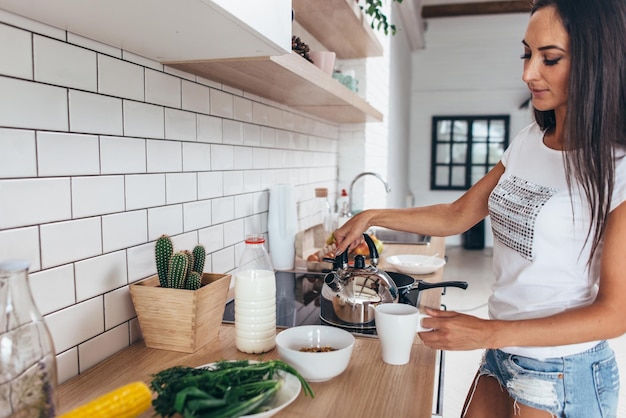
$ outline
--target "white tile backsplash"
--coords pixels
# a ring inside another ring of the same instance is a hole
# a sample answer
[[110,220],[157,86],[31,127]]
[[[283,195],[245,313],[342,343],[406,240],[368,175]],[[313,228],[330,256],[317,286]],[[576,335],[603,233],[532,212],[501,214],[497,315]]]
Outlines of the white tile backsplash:
[[67,308],[53,313],[46,316],[45,319],[53,338],[55,349],[58,353],[76,346],[100,334],[104,331],[103,295],[71,306]]
[[222,91],[214,89],[212,88],[210,97],[211,105],[211,113],[212,115],[230,119],[232,119],[234,115],[234,100],[232,95]]
[[90,91],[97,91],[97,64],[96,53],[87,49],[73,46],[67,43],[41,36],[35,35],[33,39],[34,67],[34,79],[41,82]]
[[135,211],[113,214],[102,217],[102,232],[103,252],[105,253],[138,245],[147,241],[147,210],[137,210]]
[[129,283],[132,283],[150,276],[156,274],[156,268],[154,256],[154,241],[152,240],[146,244],[139,245],[134,247],[127,248],[128,276]]
[[128,285],[104,294],[105,328],[108,330],[118,325],[129,321],[136,316]]
[[123,135],[122,103],[122,99],[91,93],[74,90],[69,90],[69,97],[70,130],[77,132],[93,133],[111,135]]
[[226,222],[230,220],[234,219],[234,197],[230,196],[230,197],[219,198],[212,200],[212,220],[214,224]]
[[0,148],[3,151],[0,155],[0,178],[27,177],[33,177],[37,175],[37,161],[35,135],[35,131],[12,129],[4,129],[0,128]]
[[88,177],[74,177],[72,180],[72,210],[74,218],[79,218],[91,216],[119,212],[124,210],[124,176],[90,176]]
[[191,112],[168,108],[165,108],[165,137],[168,139],[172,139],[184,141],[196,141],[196,114]]
[[252,101],[246,98],[241,97],[237,96],[234,96],[233,104],[234,106],[234,119],[239,120],[245,122],[252,122]]
[[208,115],[210,112],[210,88],[204,85],[185,80],[182,80],[182,109],[202,114]]
[[146,102],[177,108],[181,108],[181,79],[177,77],[158,71],[154,71],[150,69],[145,69],[145,98]]
[[166,201],[167,205],[192,201],[197,200],[197,177],[196,173],[172,173],[170,174],[166,174]]
[[106,55],[98,54],[98,92],[102,94],[138,101],[144,101],[144,68],[138,65],[112,57]]
[[84,372],[129,345],[129,331],[128,324],[124,323],[95,337],[83,343],[78,346],[80,373]]
[[72,264],[68,264],[59,267],[37,272],[29,273],[29,281],[33,298],[38,309],[42,315],[46,315],[50,313],[72,305],[76,302],[74,280],[74,270]]
[[42,268],[47,268],[87,258],[96,256],[102,253],[101,225],[101,219],[97,217],[89,218],[55,223],[45,224],[40,227]]
[[0,24],[0,54],[3,58],[0,62],[0,74],[28,79],[33,79],[32,62],[32,36],[29,32],[2,24]]
[[174,235],[179,234],[183,232],[183,216],[182,205],[181,204],[154,208],[148,210],[148,236],[149,240],[155,240],[163,234]]
[[237,219],[230,222],[226,222],[224,225],[224,245],[227,246],[235,245],[245,239],[245,231],[243,219]]
[[241,169],[249,167],[253,167],[253,162],[252,158],[253,154],[253,148],[247,147],[242,147],[238,146],[233,148],[233,164],[234,162],[233,169]]
[[187,203],[183,205],[183,220],[185,232],[192,231],[207,227],[211,225],[211,200],[202,200],[199,201]]
[[118,251],[75,263],[76,298],[78,302],[94,297],[124,286],[128,283],[126,265],[126,251]]
[[224,196],[224,181],[222,172],[198,172],[198,199],[207,199]]
[[164,139],[164,111],[163,107],[150,104],[137,102],[128,100],[123,100],[124,136],[130,136]]
[[186,142],[182,144],[183,160],[183,171],[195,171],[193,172],[207,171],[211,169],[211,148],[210,144]]
[[59,384],[61,384],[73,377],[77,375],[79,371],[78,364],[78,349],[79,348],[75,347],[64,352],[57,354],[57,377]]
[[337,126],[309,118],[299,112],[221,83],[177,70],[129,52],[1,11],[0,38],[0,196],[0,257],[29,259],[34,298],[50,327],[58,354],[59,380],[63,382],[137,340],[141,335],[127,285],[155,274],[154,240],[164,233],[173,237],[176,249],[190,249],[199,242],[207,249],[206,272],[229,273],[237,266],[245,233],[267,231],[268,187],[287,180],[304,191],[326,186],[336,180]]
[[223,143],[226,144],[240,145],[243,144],[243,123],[235,120],[224,119],[223,124],[223,129],[222,133]]
[[30,271],[37,271],[41,269],[40,250],[39,227],[36,226],[32,227],[21,228],[0,230],[0,254],[2,254],[2,258],[9,259],[16,258],[28,260],[30,264]]
[[142,173],[146,173],[146,140],[139,138],[131,138],[117,137],[101,136],[99,141],[100,149],[101,174]]
[[243,171],[228,171],[223,173],[224,195],[229,196],[239,194],[244,192],[244,180]]
[[226,145],[212,145],[211,154],[211,166],[213,170],[232,170],[234,167],[234,150],[232,146]]
[[[41,223],[57,221],[70,218],[72,214],[70,200],[71,192],[69,178],[26,178],[28,179],[0,180],[0,229],[5,229]],[[46,207],[45,211],[39,210],[42,203]]]
[[224,247],[224,230],[223,223],[219,225],[215,225],[211,227],[198,230],[198,235],[199,243],[203,245],[208,253],[213,253]]
[[68,130],[68,113],[67,92],[66,88],[54,86],[0,76],[0,126],[36,129],[46,129],[64,131]]
[[158,172],[178,172],[182,171],[182,146],[181,142],[175,141],[169,141],[147,140],[147,171],[151,173]]
[[166,195],[165,194],[165,174],[142,174],[125,176],[126,210],[132,210],[157,206],[165,204]]
[[197,117],[197,142],[218,143],[223,143],[223,128],[222,119],[217,117],[198,114]]
[[235,253],[234,248],[235,247],[231,246],[215,252],[212,256],[212,270],[217,273],[225,273],[232,270],[236,267],[239,260],[235,260]]
[[62,133],[39,131],[37,135],[38,171],[39,176],[96,175],[100,173],[99,143],[97,136],[66,133]]

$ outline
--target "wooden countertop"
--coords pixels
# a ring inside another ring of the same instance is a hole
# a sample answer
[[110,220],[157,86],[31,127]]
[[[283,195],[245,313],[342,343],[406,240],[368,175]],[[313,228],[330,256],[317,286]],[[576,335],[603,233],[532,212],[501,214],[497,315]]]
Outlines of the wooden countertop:
[[[353,354],[347,370],[339,376],[327,382],[311,383],[316,398],[310,398],[301,393],[296,401],[279,413],[277,417],[319,417],[356,416],[371,417],[394,416],[431,417],[434,388],[436,352],[423,345],[420,339],[416,337],[409,364],[402,366],[394,366],[383,363],[378,340],[374,337],[357,336]],[[235,331],[233,325],[222,324],[218,337],[194,353],[190,354],[147,348],[143,341],[139,341],[85,372],[69,380],[59,387],[59,413],[66,412],[122,385],[138,380],[149,383],[153,374],[163,369],[178,365],[194,367],[224,359],[259,359],[259,355],[251,355],[240,352],[235,348]],[[384,258],[391,255],[407,253],[430,254],[445,254],[445,239],[433,238],[429,245],[386,245],[381,258],[380,269],[387,269]],[[421,305],[438,306],[442,289],[422,290]],[[433,274],[418,277],[431,282],[440,281],[444,272],[440,270]],[[278,359],[277,349],[263,355],[263,359]],[[154,411],[150,410],[141,416],[147,418],[153,416]]]

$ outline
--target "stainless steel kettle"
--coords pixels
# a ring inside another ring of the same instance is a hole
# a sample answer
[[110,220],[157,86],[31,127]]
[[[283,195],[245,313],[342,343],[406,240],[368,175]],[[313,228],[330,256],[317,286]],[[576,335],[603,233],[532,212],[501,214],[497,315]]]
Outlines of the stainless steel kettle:
[[383,303],[398,303],[399,293],[397,286],[387,273],[377,268],[379,255],[374,243],[368,234],[363,234],[370,253],[370,265],[366,266],[364,256],[360,255],[355,256],[353,268],[349,266],[347,252],[342,253],[332,260],[334,265],[333,270],[325,276],[325,283],[322,289],[321,300],[321,315],[323,320],[330,323],[343,322],[337,325],[353,325],[359,327],[370,325],[374,327],[374,310],[377,305]]

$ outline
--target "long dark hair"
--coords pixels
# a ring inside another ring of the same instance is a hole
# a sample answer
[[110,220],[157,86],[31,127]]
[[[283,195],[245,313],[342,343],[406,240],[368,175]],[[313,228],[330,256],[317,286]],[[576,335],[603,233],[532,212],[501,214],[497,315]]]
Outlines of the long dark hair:
[[[532,3],[531,14],[544,7],[554,6],[569,36],[571,57],[571,63],[567,110],[564,129],[565,167],[568,184],[571,191],[574,182],[578,183],[584,192],[592,217],[587,239],[592,238],[590,262],[605,232],[615,180],[615,145],[626,145],[626,0],[536,0]],[[534,109],[535,119],[542,129],[548,131],[553,130],[556,123],[554,111],[540,111]]]

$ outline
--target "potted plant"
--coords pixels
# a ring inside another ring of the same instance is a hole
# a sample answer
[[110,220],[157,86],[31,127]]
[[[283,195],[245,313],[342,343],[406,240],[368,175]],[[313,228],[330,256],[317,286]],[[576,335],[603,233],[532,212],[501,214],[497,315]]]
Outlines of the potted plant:
[[[382,8],[383,4],[383,0],[363,0],[365,5],[361,4],[361,0],[357,0],[361,9],[368,15],[372,18],[371,25],[372,29],[382,29],[386,36],[390,29],[393,36],[397,32],[394,24],[389,24],[387,16],[383,13]],[[391,0],[401,4],[403,0]]]
[[191,252],[186,250],[175,252],[171,238],[163,234],[155,243],[155,258],[157,269],[156,275],[130,285],[130,293],[145,342],[147,347],[192,353],[217,336],[222,319],[230,283],[230,275],[203,273],[206,254],[204,247],[198,244]]

